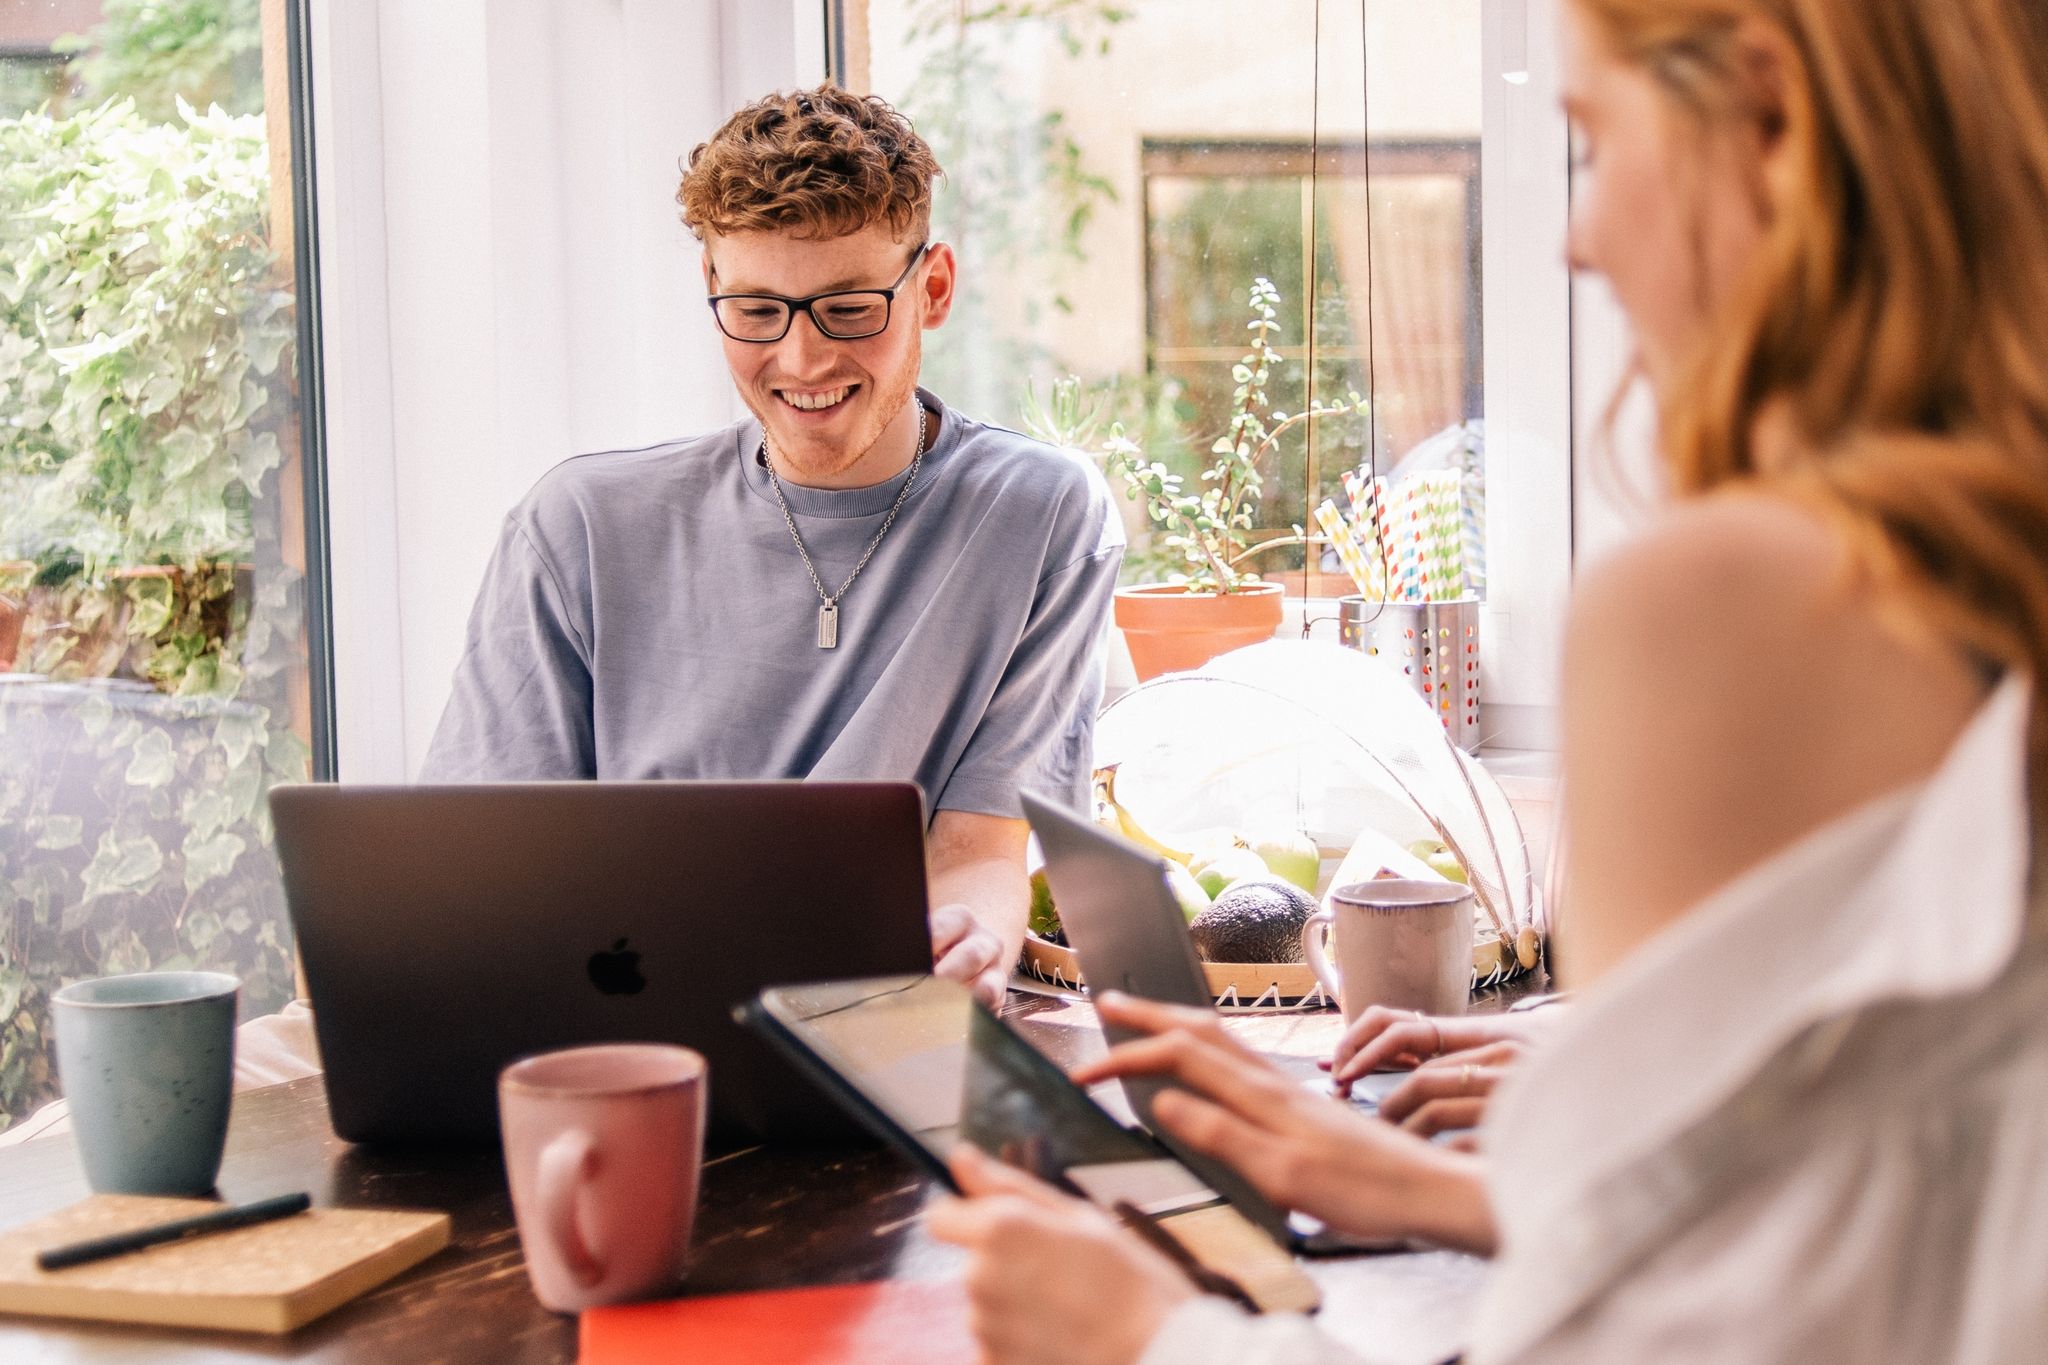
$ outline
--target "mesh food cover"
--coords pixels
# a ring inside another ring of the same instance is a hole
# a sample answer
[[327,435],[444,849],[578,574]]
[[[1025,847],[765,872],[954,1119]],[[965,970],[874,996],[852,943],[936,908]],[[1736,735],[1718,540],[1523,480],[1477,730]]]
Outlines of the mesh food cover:
[[[1523,929],[1544,929],[1531,864],[1520,824],[1499,786],[1481,764],[1451,743],[1430,707],[1381,662],[1335,644],[1274,640],[1219,656],[1196,671],[1159,677],[1117,699],[1097,720],[1095,766],[1114,766],[1116,799],[1152,836],[1179,848],[1202,842],[1207,831],[1302,828],[1325,850],[1348,850],[1361,842],[1396,849],[1419,840],[1441,840],[1466,868],[1479,902],[1479,934],[1511,947]],[[1506,975],[1516,955],[1505,953]]]

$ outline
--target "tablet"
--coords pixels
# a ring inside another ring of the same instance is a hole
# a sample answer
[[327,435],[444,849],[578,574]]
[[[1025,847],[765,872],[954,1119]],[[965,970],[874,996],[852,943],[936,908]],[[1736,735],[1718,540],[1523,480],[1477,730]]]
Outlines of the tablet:
[[[1179,901],[1169,886],[1165,860],[1063,807],[1027,792],[1021,795],[1024,811],[1045,858],[1045,871],[1061,921],[1090,989],[1116,989],[1134,997],[1205,1010],[1215,1007]],[[1136,1078],[1123,1082],[1125,1097],[1141,1122],[1153,1127],[1152,1104],[1158,1093],[1180,1085],[1172,1079]],[[1379,1099],[1406,1079],[1406,1072],[1364,1077],[1350,1089],[1349,1102],[1367,1113],[1376,1111]],[[1381,1243],[1355,1243],[1326,1232],[1304,1231],[1312,1250],[1380,1249]],[[1105,1023],[1101,1031],[1111,1047],[1139,1035]],[[1305,1080],[1304,1086],[1319,1094],[1331,1094],[1327,1079]]]
[[1153,1214],[1218,1202],[1220,1197],[1149,1137],[1121,1125],[1042,1054],[972,999],[957,983],[924,975],[828,982],[766,989],[742,1020],[760,1026],[808,1073],[880,1135],[900,1147],[929,1174],[952,1187],[946,1156],[961,1141],[1068,1191],[1110,1206],[1124,1199]]
[[[1285,1219],[1269,1206],[1247,1210],[1155,1137],[1124,1127],[1055,1065],[955,983],[925,976],[846,980],[769,988],[737,1013],[742,1022],[758,1029],[831,1096],[948,1189],[956,1190],[945,1158],[961,1142],[1104,1207],[1128,1206],[1168,1229],[1202,1261],[1230,1276],[1263,1308],[1305,1312],[1319,1301],[1314,1286],[1283,1252]],[[1228,1264],[1213,1264],[1212,1250]]]

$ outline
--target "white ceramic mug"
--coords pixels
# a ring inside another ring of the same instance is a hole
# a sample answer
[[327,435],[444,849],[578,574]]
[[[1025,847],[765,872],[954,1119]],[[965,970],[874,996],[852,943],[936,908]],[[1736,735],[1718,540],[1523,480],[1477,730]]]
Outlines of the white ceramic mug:
[[1321,910],[1303,925],[1303,956],[1326,992],[1337,998],[1347,1024],[1371,1005],[1442,1015],[1463,1015],[1469,1004],[1473,963],[1475,902],[1471,888],[1454,882],[1379,878],[1332,888]]

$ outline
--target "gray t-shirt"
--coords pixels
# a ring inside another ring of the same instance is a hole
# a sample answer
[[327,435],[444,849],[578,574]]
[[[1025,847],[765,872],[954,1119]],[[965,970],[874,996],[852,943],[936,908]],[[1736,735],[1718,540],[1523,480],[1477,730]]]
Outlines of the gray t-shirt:
[[[924,395],[941,424],[898,518],[840,605],[837,649],[818,648],[818,598],[756,457],[762,432],[752,419],[707,436],[643,449],[582,455],[553,468],[509,515],[468,626],[467,646],[421,775],[427,781],[690,778],[910,779],[922,786],[928,808],[1017,816],[1020,789],[1084,799],[1106,619],[1124,539],[1102,477],[1083,460],[1010,431],[970,421]],[[783,488],[825,586],[838,590],[902,489],[902,476],[868,489]]]

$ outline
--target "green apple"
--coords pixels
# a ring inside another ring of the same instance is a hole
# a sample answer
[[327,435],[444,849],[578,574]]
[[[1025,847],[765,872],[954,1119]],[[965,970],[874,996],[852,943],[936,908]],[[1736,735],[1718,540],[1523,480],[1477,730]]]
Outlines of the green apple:
[[1190,869],[1202,891],[1212,899],[1232,883],[1245,878],[1265,877],[1269,871],[1263,859],[1248,847],[1232,846],[1190,863]]
[[1187,920],[1191,921],[1211,904],[1211,898],[1188,869],[1177,863],[1168,862],[1166,877],[1168,885],[1178,901]]
[[1446,880],[1462,884],[1469,884],[1467,871],[1449,847],[1440,840],[1426,839],[1412,842],[1407,846],[1408,852],[1419,858]]
[[1297,830],[1290,833],[1269,835],[1251,841],[1251,848],[1274,875],[1293,884],[1312,895],[1316,892],[1321,869],[1321,854],[1315,843],[1305,832]]

